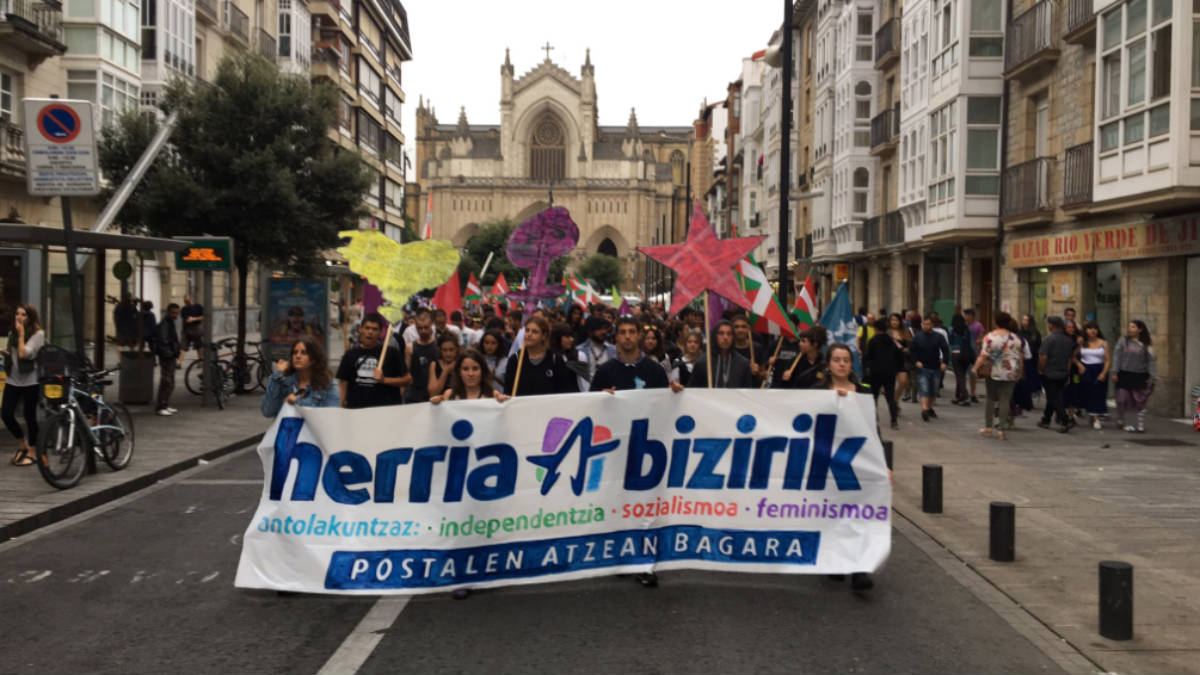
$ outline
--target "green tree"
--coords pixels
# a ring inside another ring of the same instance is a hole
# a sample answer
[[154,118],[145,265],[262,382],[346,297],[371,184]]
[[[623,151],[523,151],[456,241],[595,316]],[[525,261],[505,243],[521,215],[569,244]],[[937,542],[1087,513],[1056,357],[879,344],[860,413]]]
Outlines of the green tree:
[[[476,274],[483,289],[487,291],[496,280],[502,272],[510,284],[528,275],[528,270],[516,266],[508,260],[505,250],[509,237],[518,224],[506,218],[484,223],[468,241],[465,247],[459,268],[460,279],[465,283],[470,273]],[[568,262],[567,255],[553,261],[550,266],[549,277],[550,284],[560,280]],[[480,278],[479,274],[490,253],[494,254],[485,277]]]
[[[135,193],[135,210],[122,220],[159,236],[199,235],[232,236],[238,276],[238,352],[244,352],[247,281],[250,262],[299,274],[316,275],[321,267],[321,251],[337,246],[337,231],[356,228],[359,217],[364,214],[363,195],[372,183],[372,173],[357,154],[338,147],[328,136],[337,106],[337,94],[331,86],[312,86],[307,76],[282,74],[276,65],[255,54],[238,54],[222,60],[211,85],[177,79],[168,85],[162,108],[166,113],[179,112],[178,125],[167,148]],[[127,160],[145,148],[146,129],[127,115],[105,131],[100,160],[113,171],[106,176],[117,185],[133,165]]]
[[579,268],[579,274],[585,278],[591,280],[593,287],[598,291],[602,293],[606,292],[614,286],[620,286],[623,277],[621,262],[618,258],[601,253],[596,253],[584,261]]

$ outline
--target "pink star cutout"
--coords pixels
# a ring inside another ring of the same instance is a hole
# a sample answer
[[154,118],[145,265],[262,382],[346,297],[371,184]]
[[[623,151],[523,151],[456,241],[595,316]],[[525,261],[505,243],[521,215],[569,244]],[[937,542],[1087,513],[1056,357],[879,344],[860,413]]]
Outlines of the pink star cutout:
[[734,266],[764,240],[766,236],[719,239],[697,203],[689,228],[686,243],[649,247],[637,247],[640,252],[676,271],[677,277],[672,296],[672,303],[669,314],[675,315],[703,291],[708,290],[717,293],[727,300],[747,309],[751,307],[734,274]]

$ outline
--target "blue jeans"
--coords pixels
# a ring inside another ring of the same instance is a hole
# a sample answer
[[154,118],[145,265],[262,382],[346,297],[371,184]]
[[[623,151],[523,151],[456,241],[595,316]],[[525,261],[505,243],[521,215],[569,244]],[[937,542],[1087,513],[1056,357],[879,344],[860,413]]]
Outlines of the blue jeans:
[[934,398],[938,389],[938,385],[941,375],[941,371],[937,369],[923,368],[919,368],[917,375],[917,384],[919,398]]

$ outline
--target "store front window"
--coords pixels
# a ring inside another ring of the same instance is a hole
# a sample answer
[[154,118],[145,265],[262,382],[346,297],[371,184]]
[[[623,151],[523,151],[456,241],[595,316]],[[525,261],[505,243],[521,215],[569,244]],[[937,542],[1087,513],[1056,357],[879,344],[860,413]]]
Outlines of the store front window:
[[1039,331],[1045,332],[1045,324],[1048,314],[1048,305],[1047,298],[1049,269],[1044,268],[1032,268],[1021,270],[1021,281],[1027,290],[1027,294],[1025,307],[1036,323]]
[[1124,332],[1121,322],[1121,295],[1120,291],[1121,269],[1121,263],[1118,261],[1095,264],[1095,298],[1094,319],[1108,342],[1112,345]]

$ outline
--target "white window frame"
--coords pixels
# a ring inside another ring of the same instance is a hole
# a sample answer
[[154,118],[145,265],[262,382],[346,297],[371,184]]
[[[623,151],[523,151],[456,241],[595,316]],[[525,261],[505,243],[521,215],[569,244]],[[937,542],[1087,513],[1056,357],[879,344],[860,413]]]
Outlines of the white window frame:
[[0,70],[0,120],[12,123],[16,121],[16,114],[18,97],[16,89],[17,85],[17,75],[8,71]]
[[956,184],[955,175],[957,147],[957,130],[958,101],[954,100],[930,114],[930,172],[928,202],[934,204],[952,201],[955,195]]
[[[1156,21],[1155,10],[1171,6],[1171,0],[1126,0],[1099,16],[1097,31],[1097,129],[1096,135],[1100,154],[1106,155],[1146,143],[1149,139],[1169,132],[1170,78],[1167,79],[1167,92],[1154,96],[1155,72],[1154,46],[1162,31],[1170,31],[1172,46],[1177,43],[1173,10],[1168,11]],[[1133,55],[1140,50],[1141,92],[1134,92],[1132,72]],[[1111,25],[1121,27],[1113,42],[1108,44],[1107,29]],[[1143,19],[1136,34],[1130,35],[1131,18]],[[1143,5],[1144,15],[1137,17],[1129,10],[1135,3]],[[1193,30],[1196,35],[1195,22],[1200,13],[1193,15]],[[1108,70],[1108,64],[1116,64],[1116,70]],[[1151,136],[1153,127],[1158,130]]]

